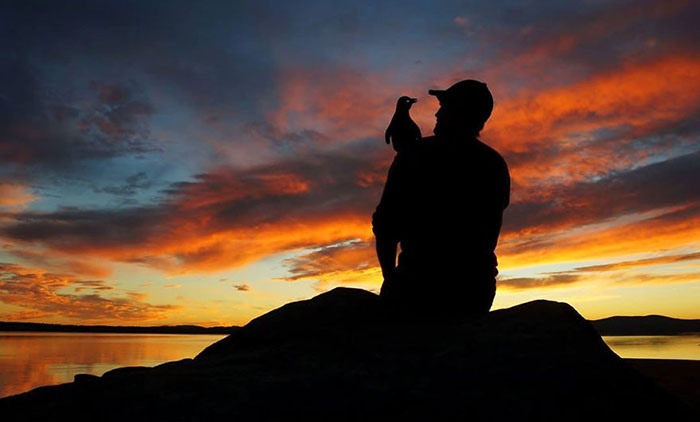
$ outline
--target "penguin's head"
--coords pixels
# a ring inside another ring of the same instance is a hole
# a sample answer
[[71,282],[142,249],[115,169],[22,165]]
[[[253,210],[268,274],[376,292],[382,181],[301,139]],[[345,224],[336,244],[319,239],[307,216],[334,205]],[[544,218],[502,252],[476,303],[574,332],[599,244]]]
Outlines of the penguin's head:
[[416,102],[417,102],[417,99],[406,96],[403,96],[398,99],[397,104],[397,109],[402,109],[406,110],[410,109],[412,105]]

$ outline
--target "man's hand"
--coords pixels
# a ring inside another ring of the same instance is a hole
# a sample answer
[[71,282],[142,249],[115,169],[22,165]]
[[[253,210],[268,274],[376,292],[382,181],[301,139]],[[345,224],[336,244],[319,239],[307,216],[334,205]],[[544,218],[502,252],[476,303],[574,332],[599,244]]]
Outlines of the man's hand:
[[379,263],[385,280],[394,276],[396,264],[397,244],[395,240],[387,238],[383,236],[376,236],[376,250]]
[[397,242],[380,236],[376,237],[376,249],[379,262],[381,267],[384,280],[381,288],[380,295],[383,297],[391,296],[396,287],[397,280],[396,273],[396,264]]
[[380,292],[380,296],[385,298],[394,296],[397,288],[398,279],[397,281],[396,270],[385,273],[383,271],[384,280]]

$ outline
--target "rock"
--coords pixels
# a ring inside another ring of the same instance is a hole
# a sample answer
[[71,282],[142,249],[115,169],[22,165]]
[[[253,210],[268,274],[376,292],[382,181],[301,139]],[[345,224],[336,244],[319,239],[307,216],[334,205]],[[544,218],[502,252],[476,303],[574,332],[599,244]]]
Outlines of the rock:
[[337,337],[346,338],[351,333],[365,330],[373,324],[383,321],[383,311],[380,304],[379,296],[365,290],[339,287],[329,292],[304,301],[290,303],[256,318],[235,333],[210,346],[197,356],[197,360],[224,358],[231,356],[231,351],[255,346],[264,348],[268,347],[277,348],[283,343],[292,342],[309,346],[337,341]]
[[90,374],[76,374],[74,377],[74,383],[79,384],[90,384],[96,382],[100,379],[100,377]]
[[52,420],[70,415],[72,420],[112,420],[139,419],[210,420],[223,417],[228,420],[313,419],[354,420],[426,420],[455,419],[484,420],[626,420],[637,419],[692,420],[694,411],[628,366],[608,348],[590,324],[568,304],[546,301],[536,301],[494,312],[475,320],[438,320],[421,315],[420,308],[411,314],[398,314],[384,308],[377,295],[358,289],[339,288],[306,301],[291,303],[262,316],[202,352],[195,359],[173,362],[143,371],[124,371],[115,376],[105,376],[88,386],[80,382],[39,389],[0,401],[0,413],[35,420]]
[[133,375],[131,374],[147,371],[151,369],[150,367],[135,366],[133,367],[124,367],[118,368],[108,371],[102,375],[103,378],[107,378],[124,376]]

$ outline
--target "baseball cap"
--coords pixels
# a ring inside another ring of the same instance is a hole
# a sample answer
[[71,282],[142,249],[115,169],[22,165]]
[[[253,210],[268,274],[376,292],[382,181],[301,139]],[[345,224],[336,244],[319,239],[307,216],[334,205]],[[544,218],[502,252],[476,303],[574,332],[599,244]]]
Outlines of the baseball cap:
[[475,113],[483,119],[482,123],[489,119],[493,109],[493,98],[486,84],[480,81],[468,79],[456,83],[450,87],[444,90],[429,90],[428,93],[437,97],[440,102],[445,105],[458,107],[470,113]]

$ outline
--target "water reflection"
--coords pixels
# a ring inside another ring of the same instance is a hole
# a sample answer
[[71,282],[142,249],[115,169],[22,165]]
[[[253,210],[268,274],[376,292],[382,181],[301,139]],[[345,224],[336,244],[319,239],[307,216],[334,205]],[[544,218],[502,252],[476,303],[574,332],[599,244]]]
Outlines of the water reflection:
[[[100,375],[109,370],[124,366],[150,366],[194,356],[207,346],[225,336],[219,335],[120,334],[76,333],[0,333],[0,397],[16,394],[41,386],[73,381],[74,374],[85,373]],[[700,334],[679,336],[607,336],[602,338],[622,358],[683,359],[700,360]]]
[[700,335],[677,335],[673,336],[604,336],[603,339],[613,351],[623,358],[671,359],[700,360]]
[[166,362],[194,356],[207,346],[223,337],[222,335],[200,335],[77,333],[0,333],[0,397],[20,393],[43,385],[58,384],[72,381],[75,374],[84,373],[100,375],[109,370],[124,366],[153,366]]

